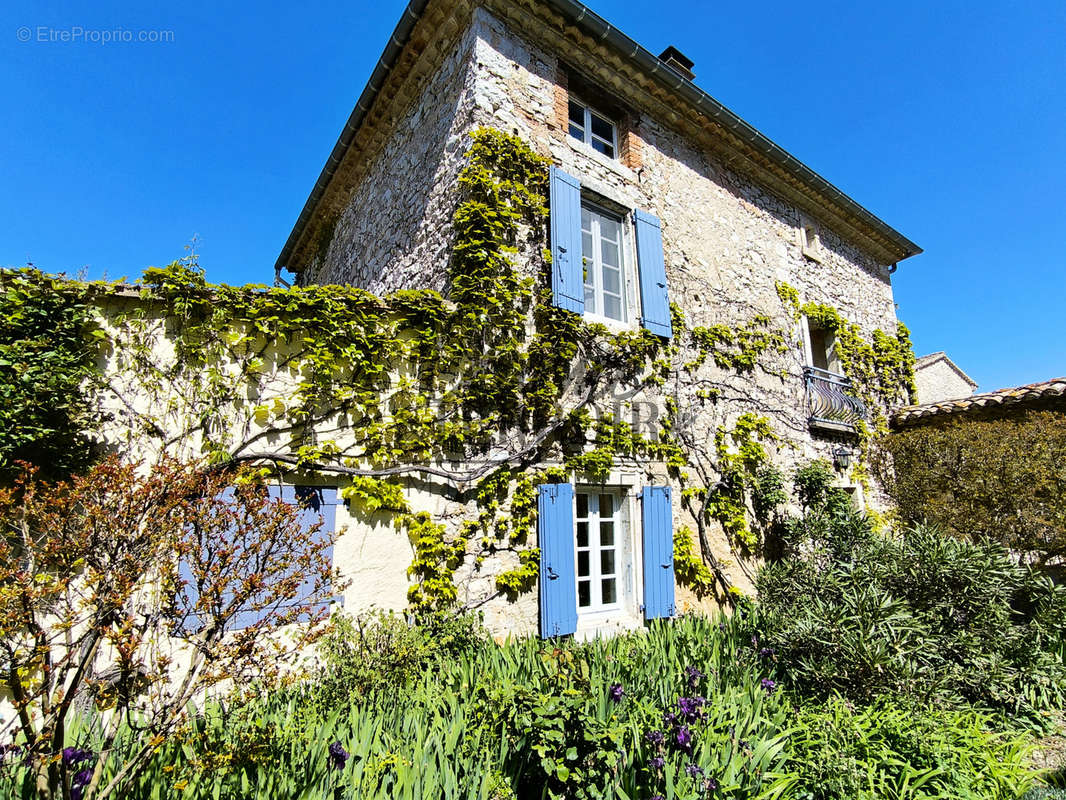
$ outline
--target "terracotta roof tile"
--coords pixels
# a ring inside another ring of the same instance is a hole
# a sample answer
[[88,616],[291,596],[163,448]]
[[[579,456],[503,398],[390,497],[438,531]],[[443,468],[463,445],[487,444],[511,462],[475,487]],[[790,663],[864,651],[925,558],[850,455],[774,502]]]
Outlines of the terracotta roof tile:
[[1066,377],[1059,377],[1047,381],[972,395],[967,397],[935,403],[903,407],[895,411],[892,416],[892,421],[895,426],[902,427],[930,418],[961,414],[972,410],[1035,404],[1041,403],[1058,398],[1066,399]]

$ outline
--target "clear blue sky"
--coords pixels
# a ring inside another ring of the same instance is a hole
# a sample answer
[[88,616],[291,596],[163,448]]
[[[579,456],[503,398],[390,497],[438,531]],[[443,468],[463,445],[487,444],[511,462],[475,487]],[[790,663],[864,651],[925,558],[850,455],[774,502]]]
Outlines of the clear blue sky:
[[[927,251],[901,264],[894,280],[900,315],[912,328],[918,355],[943,349],[986,390],[1066,375],[1066,5],[1062,0],[832,3],[776,0],[755,4],[594,0],[592,8],[655,53],[672,43],[693,59],[699,85]],[[0,264],[19,267],[29,260],[42,269],[136,278],[144,267],[174,260],[194,236],[209,279],[233,283],[271,281],[273,262],[404,6],[402,1],[267,5],[193,2],[154,4],[104,2],[54,4],[6,3],[0,13],[0,76],[7,119],[0,163]],[[171,31],[172,43],[80,41],[53,41],[78,27],[102,39],[107,32]]]

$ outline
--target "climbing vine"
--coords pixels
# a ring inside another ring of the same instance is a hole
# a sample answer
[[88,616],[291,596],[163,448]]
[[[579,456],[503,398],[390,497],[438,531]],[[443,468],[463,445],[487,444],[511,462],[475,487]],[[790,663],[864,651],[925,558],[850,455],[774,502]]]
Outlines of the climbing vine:
[[[56,442],[73,441],[95,424],[111,444],[137,454],[162,450],[223,465],[249,462],[275,473],[333,474],[341,478],[342,495],[359,515],[387,514],[413,545],[409,599],[413,609],[433,609],[458,602],[455,572],[469,558],[475,571],[495,554],[509,553],[515,566],[495,577],[496,590],[512,599],[536,586],[540,552],[530,542],[537,518],[537,484],[572,480],[606,482],[620,461],[668,474],[677,482],[698,529],[674,540],[678,578],[702,595],[732,585],[709,545],[707,524],[720,524],[739,553],[758,553],[762,522],[781,499],[772,489],[771,449],[782,443],[764,413],[730,414],[726,409],[754,398],[722,378],[720,370],[747,382],[756,374],[781,380],[784,371],[767,365],[789,351],[786,335],[763,313],[734,325],[721,322],[689,328],[680,307],[671,304],[674,338],[667,341],[642,328],[614,332],[552,305],[546,249],[548,161],[516,137],[483,128],[473,133],[454,214],[445,293],[410,289],[381,298],[351,286],[237,287],[209,284],[193,257],[146,271],[134,298],[130,288],[55,279],[24,271],[5,277],[10,328],[2,341],[57,361],[58,390],[69,402]],[[885,391],[907,373],[909,348],[902,331],[865,344],[843,319],[835,320],[852,372]],[[448,486],[465,521],[457,523],[412,509],[405,492],[414,481]],[[656,408],[642,428],[601,404],[616,394]],[[779,294],[795,316],[801,313],[798,292],[779,284]],[[41,345],[45,319],[62,320],[60,338]],[[722,422],[707,429],[692,424],[695,405]],[[106,407],[109,418],[91,423],[88,411]],[[33,319],[13,312],[35,307]],[[0,378],[6,368],[0,348]]]
[[92,445],[86,431],[95,423],[95,411],[84,386],[96,377],[95,365],[103,335],[92,307],[98,288],[88,284],[66,281],[48,276],[33,268],[0,272],[0,483],[9,483],[17,473],[19,460],[38,466],[44,476],[58,479],[88,464]]

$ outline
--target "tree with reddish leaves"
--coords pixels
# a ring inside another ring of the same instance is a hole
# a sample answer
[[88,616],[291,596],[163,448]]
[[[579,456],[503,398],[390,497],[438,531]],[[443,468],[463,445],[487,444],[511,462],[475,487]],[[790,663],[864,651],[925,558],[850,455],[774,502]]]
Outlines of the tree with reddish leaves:
[[[190,702],[210,691],[272,675],[289,665],[318,634],[336,585],[331,586],[330,539],[319,524],[307,525],[304,510],[272,498],[252,471],[223,472],[171,461],[148,469],[111,459],[66,482],[45,482],[28,466],[12,487],[0,490],[0,678],[6,697],[0,703],[0,730],[10,764],[16,758],[42,800],[116,797],[143,769],[155,748],[180,724]],[[99,712],[95,753],[70,738],[75,716],[94,706]],[[113,746],[123,729],[138,732],[133,749]]]

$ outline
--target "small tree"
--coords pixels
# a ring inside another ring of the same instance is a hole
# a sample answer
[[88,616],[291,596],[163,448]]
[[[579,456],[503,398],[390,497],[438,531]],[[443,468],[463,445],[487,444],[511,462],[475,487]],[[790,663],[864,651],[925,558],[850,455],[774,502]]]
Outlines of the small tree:
[[1028,411],[1005,419],[963,419],[944,424],[909,428],[887,436],[882,445],[890,456],[877,468],[888,491],[898,505],[903,521],[913,524],[927,522],[952,535],[975,540],[988,537],[1040,564],[1054,564],[1066,557],[1066,412],[1050,411]]
[[[317,525],[305,525],[299,508],[272,499],[247,471],[225,473],[171,462],[148,470],[110,460],[67,482],[43,483],[29,467],[10,489],[0,490],[0,672],[17,714],[1,732],[17,744],[40,799],[113,797],[141,772],[154,750],[181,720],[190,701],[224,681],[246,680],[275,671],[317,635],[331,589],[327,538]],[[99,756],[74,747],[69,732],[77,712],[97,708]],[[139,732],[133,747],[113,747],[123,728]]]

